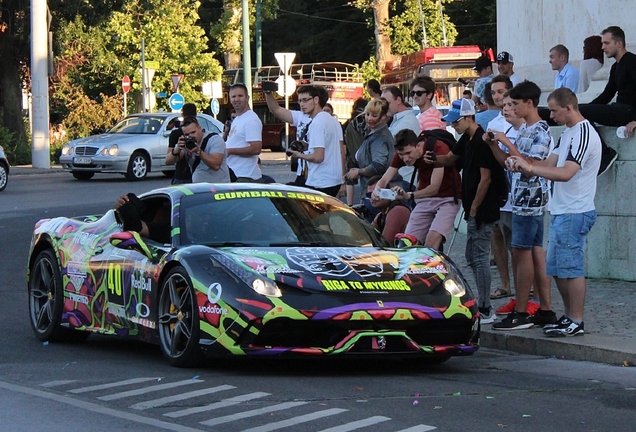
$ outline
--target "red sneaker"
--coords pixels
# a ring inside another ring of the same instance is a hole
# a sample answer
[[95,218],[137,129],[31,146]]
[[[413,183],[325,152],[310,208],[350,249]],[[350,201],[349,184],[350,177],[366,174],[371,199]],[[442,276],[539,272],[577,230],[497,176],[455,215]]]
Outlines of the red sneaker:
[[535,315],[540,308],[540,305],[534,302],[530,301],[528,303],[528,314],[531,316]]
[[515,311],[516,304],[516,300],[512,297],[507,304],[497,309],[495,312],[498,315],[507,315]]

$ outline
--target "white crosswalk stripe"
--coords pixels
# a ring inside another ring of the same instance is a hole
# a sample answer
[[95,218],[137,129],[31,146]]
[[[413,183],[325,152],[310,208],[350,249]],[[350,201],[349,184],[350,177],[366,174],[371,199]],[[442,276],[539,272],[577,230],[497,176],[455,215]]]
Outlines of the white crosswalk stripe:
[[209,405],[190,408],[184,410],[176,411],[164,414],[164,416],[172,418],[177,418],[193,414],[204,412],[236,405],[240,403],[270,395],[269,393],[261,392],[257,392],[248,394],[226,399]]
[[438,429],[437,428],[433,426],[423,425],[417,425],[412,427],[398,431],[395,432],[426,432],[434,430]]
[[189,379],[176,382],[157,385],[129,391],[114,394],[105,396],[98,397],[97,399],[104,401],[110,401],[138,395],[164,390],[186,385],[190,385],[203,382],[203,380],[192,379]]
[[284,420],[263,425],[256,427],[244,430],[241,432],[267,432],[308,422],[322,418],[339,414],[348,411],[347,409],[334,408],[315,412],[308,414],[299,416]]
[[369,418],[348,423],[336,426],[320,431],[321,432],[347,432],[363,428],[369,426],[378,424],[386,421],[391,420],[391,418],[382,416],[375,416]]
[[40,387],[44,387],[49,388],[68,384],[78,381],[76,380],[60,380],[56,381],[53,381],[41,384],[40,383]]
[[133,409],[142,410],[150,408],[154,408],[174,402],[215,393],[236,388],[236,387],[229,385],[221,385],[215,387],[198,390],[170,396],[147,401],[140,402],[129,407]]
[[213,426],[239,420],[264,414],[283,410],[307,404],[310,402],[287,402],[262,408],[246,411],[240,413],[219,417],[201,422],[199,423],[209,426]]
[[70,393],[78,394],[88,392],[107,389],[124,386],[151,381],[155,381],[159,379],[158,377],[146,377],[144,378],[137,378],[120,381],[106,384],[92,386],[69,390]]

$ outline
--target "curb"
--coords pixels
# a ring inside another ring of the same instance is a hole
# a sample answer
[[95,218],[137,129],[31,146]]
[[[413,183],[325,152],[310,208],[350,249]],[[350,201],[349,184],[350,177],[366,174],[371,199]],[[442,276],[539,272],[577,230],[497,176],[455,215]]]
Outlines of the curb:
[[582,336],[563,338],[551,338],[545,337],[541,333],[537,338],[537,333],[540,329],[519,330],[512,332],[498,332],[486,330],[482,326],[480,343],[481,347],[532,355],[551,357],[562,359],[593,362],[624,366],[636,366],[636,340],[614,336],[607,336],[596,334],[586,334]]

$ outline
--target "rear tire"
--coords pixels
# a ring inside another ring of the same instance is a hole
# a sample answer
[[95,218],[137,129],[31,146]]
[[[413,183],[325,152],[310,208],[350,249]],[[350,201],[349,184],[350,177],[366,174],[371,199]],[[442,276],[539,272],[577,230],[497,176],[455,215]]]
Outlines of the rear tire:
[[196,294],[189,277],[183,267],[175,267],[167,275],[161,290],[158,307],[158,325],[160,345],[163,354],[172,366],[181,367],[196,367],[202,363],[204,356],[199,344],[199,320]]
[[2,191],[6,188],[8,181],[8,168],[4,163],[0,162],[0,191]]
[[127,171],[125,175],[126,179],[130,181],[135,181],[144,179],[147,175],[150,168],[150,165],[147,157],[140,151],[135,151],[132,155],[130,159]]
[[280,131],[279,137],[280,137],[279,141],[279,145],[280,146],[271,148],[272,153],[273,152],[284,152],[285,150],[286,139],[285,128]]
[[91,172],[77,171],[72,171],[72,174],[75,179],[83,181],[89,180],[93,177],[95,173]]
[[66,328],[61,326],[64,303],[64,295],[61,277],[56,256],[52,249],[47,249],[39,253],[30,270],[30,278],[28,288],[30,322],[36,336],[42,342],[78,342],[86,339],[91,333]]

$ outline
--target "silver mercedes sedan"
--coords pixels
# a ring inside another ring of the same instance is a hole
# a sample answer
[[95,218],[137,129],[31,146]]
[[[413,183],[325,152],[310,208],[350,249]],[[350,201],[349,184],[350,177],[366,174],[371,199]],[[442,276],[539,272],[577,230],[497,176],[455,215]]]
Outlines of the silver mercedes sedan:
[[[89,180],[97,173],[122,173],[129,180],[140,180],[145,178],[149,172],[162,172],[167,176],[173,176],[174,165],[164,165],[168,147],[168,138],[171,132],[168,127],[171,120],[180,118],[180,113],[140,113],[130,115],[122,120],[104,134],[95,135],[70,141],[63,146],[60,158],[60,162],[64,170],[70,172],[77,180]],[[197,118],[204,131],[222,134],[223,124],[211,116],[204,114],[198,114]]]
[[2,146],[0,146],[0,191],[3,191],[7,186],[10,167]]

